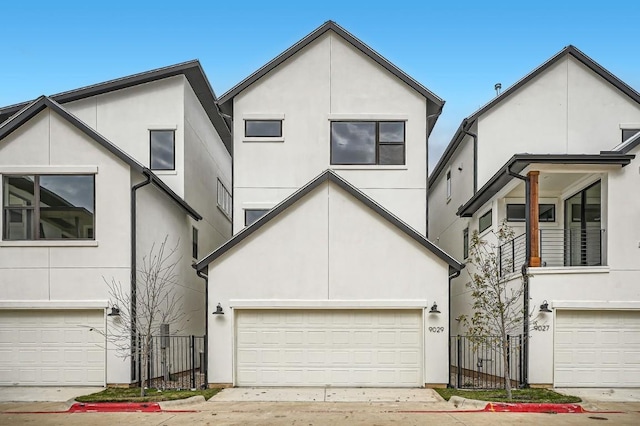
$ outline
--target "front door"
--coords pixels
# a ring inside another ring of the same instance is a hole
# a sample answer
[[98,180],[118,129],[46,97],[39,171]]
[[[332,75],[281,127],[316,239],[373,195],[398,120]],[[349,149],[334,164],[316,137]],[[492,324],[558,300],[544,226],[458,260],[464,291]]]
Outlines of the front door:
[[565,254],[565,266],[597,266],[602,264],[601,247],[601,182],[598,181],[565,200],[565,234],[564,238]]

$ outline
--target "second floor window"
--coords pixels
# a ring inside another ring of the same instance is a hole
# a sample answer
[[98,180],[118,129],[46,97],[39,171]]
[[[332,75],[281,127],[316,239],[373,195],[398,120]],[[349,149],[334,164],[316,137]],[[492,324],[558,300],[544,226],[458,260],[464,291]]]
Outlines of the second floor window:
[[263,216],[270,210],[268,209],[246,209],[244,210],[245,222],[245,226],[249,226],[255,222]]
[[481,233],[488,229],[492,226],[492,210],[490,210],[479,217],[479,233]]
[[217,205],[228,218],[231,218],[232,214],[232,198],[229,192],[218,178],[217,185]]
[[282,120],[245,120],[245,137],[282,137]]
[[451,180],[451,172],[449,169],[446,174],[446,199],[449,200],[450,200],[452,191]]
[[331,164],[336,165],[405,165],[405,121],[336,121],[331,123]]
[[150,130],[150,168],[153,170],[175,170],[175,130]]
[[95,191],[93,175],[4,175],[3,180],[3,240],[51,240],[74,239],[94,239],[94,227]]
[[466,228],[463,231],[463,258],[466,259],[469,257],[469,230],[470,229]]

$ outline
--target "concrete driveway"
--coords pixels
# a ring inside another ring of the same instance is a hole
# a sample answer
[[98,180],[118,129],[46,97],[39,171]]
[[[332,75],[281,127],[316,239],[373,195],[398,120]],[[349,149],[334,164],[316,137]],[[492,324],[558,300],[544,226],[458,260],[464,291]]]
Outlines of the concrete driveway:
[[102,391],[104,387],[33,387],[11,386],[0,387],[0,402],[66,402],[80,396]]
[[225,388],[209,400],[213,402],[403,402],[426,403],[445,402],[433,389],[407,388],[279,388],[260,388]]

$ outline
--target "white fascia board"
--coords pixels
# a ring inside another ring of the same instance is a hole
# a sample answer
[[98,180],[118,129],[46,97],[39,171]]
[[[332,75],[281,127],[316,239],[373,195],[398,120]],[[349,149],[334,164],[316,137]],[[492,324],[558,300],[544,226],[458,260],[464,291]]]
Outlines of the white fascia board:
[[108,300],[77,300],[73,301],[69,300],[5,300],[0,302],[0,309],[70,309],[104,309],[108,307]]
[[559,301],[551,301],[550,304],[552,308],[557,309],[588,310],[640,310],[640,301],[585,301],[561,300]]
[[0,166],[0,174],[97,174],[98,170],[98,166],[44,166],[40,165],[36,166],[20,165],[22,166]]
[[426,300],[368,300],[364,299],[360,300],[303,300],[281,299],[232,299],[228,302],[231,308],[242,309],[282,309],[300,308],[311,309],[368,309],[372,308],[387,309],[425,309],[428,305]]

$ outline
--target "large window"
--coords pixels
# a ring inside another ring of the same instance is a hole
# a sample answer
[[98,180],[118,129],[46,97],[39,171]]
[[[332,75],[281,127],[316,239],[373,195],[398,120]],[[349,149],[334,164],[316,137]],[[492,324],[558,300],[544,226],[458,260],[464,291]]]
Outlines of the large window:
[[175,170],[175,130],[150,130],[150,168],[153,170]]
[[4,175],[3,180],[3,240],[50,240],[73,239],[94,239],[94,224],[95,188],[93,175]]
[[245,137],[282,137],[282,120],[245,120]]
[[490,210],[479,217],[479,232],[481,233],[483,232],[492,226],[492,210]]
[[217,205],[228,218],[231,218],[232,212],[232,198],[229,192],[218,178],[217,185]]
[[375,121],[357,122],[337,121],[331,123],[331,164],[336,165],[405,165],[405,121]]
[[[507,204],[507,221],[512,222],[525,222],[526,218],[526,208],[525,204]],[[555,204],[539,204],[539,222],[555,222]]]

